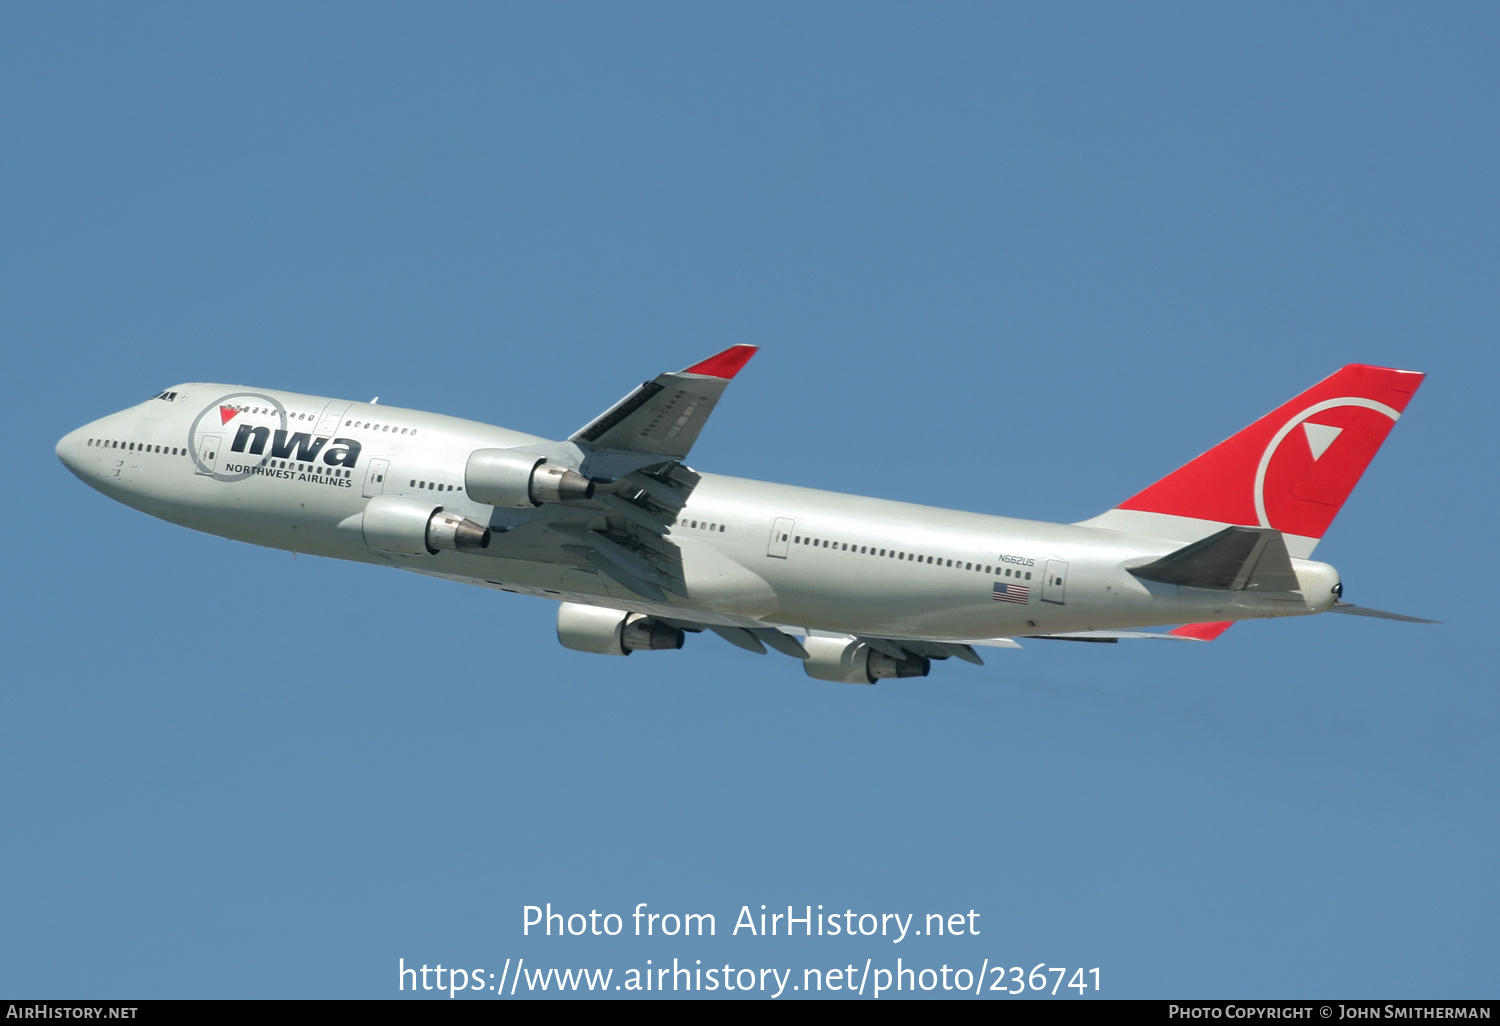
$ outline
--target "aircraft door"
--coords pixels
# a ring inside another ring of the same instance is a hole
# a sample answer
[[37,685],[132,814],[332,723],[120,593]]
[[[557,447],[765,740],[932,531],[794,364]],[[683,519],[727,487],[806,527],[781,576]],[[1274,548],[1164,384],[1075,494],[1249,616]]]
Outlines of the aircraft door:
[[1065,604],[1065,592],[1068,563],[1060,560],[1047,560],[1041,595],[1041,601],[1059,604]]
[[368,498],[382,494],[384,480],[389,470],[389,460],[381,459],[372,459],[368,465],[363,491],[363,496]]
[[211,475],[217,472],[217,459],[222,440],[222,436],[205,436],[200,442],[199,456],[200,466],[196,468],[196,472],[201,475]]
[[342,420],[350,405],[348,402],[335,402],[328,403],[319,420],[315,430],[317,435],[327,435],[331,436],[337,433],[342,424]]
[[794,528],[795,520],[791,518],[775,518],[768,546],[767,556],[785,559],[788,554],[790,541]]

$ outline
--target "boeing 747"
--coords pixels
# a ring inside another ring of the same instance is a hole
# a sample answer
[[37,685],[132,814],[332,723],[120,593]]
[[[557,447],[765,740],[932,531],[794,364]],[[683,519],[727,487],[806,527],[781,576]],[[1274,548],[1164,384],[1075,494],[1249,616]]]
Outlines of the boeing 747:
[[186,383],[71,432],[56,445],[59,458],[77,477],[112,499],[174,524],[262,546],[388,566],[558,602],[557,637],[570,649],[612,655],[680,648],[689,633],[711,632],[744,649],[794,656],[814,678],[863,684],[928,674],[933,659],[981,660],[975,648],[1017,648],[1025,638],[1102,642],[1141,637],[1210,641],[1236,620],[1339,613],[1417,620],[1344,603],[1336,568],[1311,559],[1317,544],[1424,378],[1418,372],[1348,365],[1166,477],[1099,515],[1070,525],[1030,521],[709,474],[684,462],[722,393],[757,350],[739,344],[684,370],[648,380],[565,440],[552,440],[474,421],[369,403],[222,384]]

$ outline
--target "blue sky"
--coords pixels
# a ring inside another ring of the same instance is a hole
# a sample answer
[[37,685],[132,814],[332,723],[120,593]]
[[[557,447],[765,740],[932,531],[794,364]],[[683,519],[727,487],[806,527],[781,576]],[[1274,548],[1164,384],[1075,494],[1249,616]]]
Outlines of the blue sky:
[[[1497,943],[1494,613],[1497,13],[1489,5],[829,5],[9,5],[0,16],[0,301],[10,554],[0,629],[8,664],[0,700],[0,989],[10,996],[394,996],[397,960],[496,970],[505,962],[643,969],[646,959],[802,969],[858,963],[1100,967],[1107,997],[1492,996]],[[739,342],[761,346],[692,453],[698,469],[1045,520],[1077,521],[1116,503],[1348,361],[1426,370],[1430,377],[1320,548],[1356,602],[1445,620],[1428,627],[1341,617],[1240,625],[1212,645],[1043,645],[869,689],[810,681],[793,662],[695,636],[684,651],[612,661],[559,648],[550,603],[198,536],[110,502],[71,477],[52,453],[62,433],[184,380],[230,381],[435,410],[560,437],[641,380]],[[726,937],[742,904],[904,913],[979,911],[981,935],[889,941]],[[695,940],[522,937],[523,905],[715,913],[720,936]]]

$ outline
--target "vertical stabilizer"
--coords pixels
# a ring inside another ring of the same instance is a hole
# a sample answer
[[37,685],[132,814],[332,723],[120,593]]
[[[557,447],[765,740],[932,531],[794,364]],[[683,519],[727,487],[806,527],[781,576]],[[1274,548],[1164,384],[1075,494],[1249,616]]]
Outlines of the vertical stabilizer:
[[1363,365],[1348,365],[1202,455],[1103,514],[1082,524],[1178,541],[1195,541],[1231,525],[1270,528],[1283,532],[1291,556],[1308,558],[1422,381],[1422,373]]

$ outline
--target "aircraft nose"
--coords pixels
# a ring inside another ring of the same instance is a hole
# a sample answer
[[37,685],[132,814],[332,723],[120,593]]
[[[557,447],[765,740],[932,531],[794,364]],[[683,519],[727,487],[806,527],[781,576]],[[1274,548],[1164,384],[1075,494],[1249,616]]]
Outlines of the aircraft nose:
[[92,478],[97,469],[97,459],[89,460],[87,446],[90,439],[107,433],[104,429],[111,426],[106,418],[82,426],[65,435],[56,443],[55,452],[61,462],[73,473],[86,481]]
[[84,441],[86,426],[69,433],[61,438],[56,445],[55,451],[59,459],[68,469],[76,474],[78,470],[79,451]]

